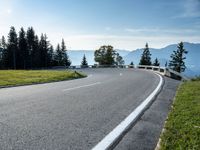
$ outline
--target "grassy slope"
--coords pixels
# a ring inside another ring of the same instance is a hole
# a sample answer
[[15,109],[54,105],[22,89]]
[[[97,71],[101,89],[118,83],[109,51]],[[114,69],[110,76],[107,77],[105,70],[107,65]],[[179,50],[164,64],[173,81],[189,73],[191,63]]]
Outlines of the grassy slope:
[[11,86],[31,84],[38,83],[44,83],[49,82],[60,81],[84,77],[86,76],[79,73],[78,73],[66,71],[54,71],[38,70],[34,71],[16,70],[0,70],[0,86]]
[[161,149],[163,150],[167,149],[168,150],[176,149],[185,150],[190,150],[188,149],[195,150],[200,150],[200,81],[199,79],[195,81],[189,81],[182,84],[179,89],[176,96],[175,101],[173,105],[172,111],[170,113],[165,126],[165,130],[162,136],[161,137]]

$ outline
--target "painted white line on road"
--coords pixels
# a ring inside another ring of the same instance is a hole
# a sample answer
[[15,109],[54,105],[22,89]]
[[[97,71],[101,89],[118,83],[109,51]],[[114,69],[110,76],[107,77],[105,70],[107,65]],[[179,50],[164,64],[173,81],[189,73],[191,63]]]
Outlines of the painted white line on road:
[[154,91],[136,108],[131,114],[127,117],[116,127],[107,135],[91,150],[106,150],[112,147],[125,133],[129,128],[137,119],[144,111],[149,105],[158,92],[160,91],[163,83],[163,78],[158,74],[160,80],[158,85]]
[[65,89],[62,90],[64,91],[68,91],[78,89],[85,87],[89,87],[97,85],[102,83],[101,82],[97,82],[95,83],[94,83],[86,85],[79,86],[71,88]]

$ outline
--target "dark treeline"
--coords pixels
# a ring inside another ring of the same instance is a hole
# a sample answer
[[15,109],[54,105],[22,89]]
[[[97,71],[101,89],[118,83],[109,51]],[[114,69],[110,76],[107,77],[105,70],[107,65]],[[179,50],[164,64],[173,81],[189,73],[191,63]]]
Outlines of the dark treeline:
[[67,66],[67,67],[71,65],[71,62],[67,54],[67,51],[64,40],[63,38],[61,44],[62,45],[58,44],[55,50],[48,39],[47,35],[42,33],[40,37],[39,38],[36,34],[33,28],[34,27],[29,27],[26,32],[22,27],[20,30],[18,34],[17,33],[14,27],[11,27],[8,36],[7,41],[3,35],[1,39],[0,40],[0,69],[28,69],[41,68],[45,68],[55,66]]

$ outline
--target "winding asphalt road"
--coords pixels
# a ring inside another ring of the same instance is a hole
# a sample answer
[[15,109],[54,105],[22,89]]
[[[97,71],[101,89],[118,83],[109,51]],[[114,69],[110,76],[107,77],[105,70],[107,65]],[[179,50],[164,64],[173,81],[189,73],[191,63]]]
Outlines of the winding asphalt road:
[[35,150],[44,149],[56,150],[67,149],[91,149],[100,141],[128,115],[156,88],[159,82],[159,77],[153,73],[141,70],[129,69],[118,69],[84,69],[83,71],[88,74],[88,78],[52,83],[17,87],[0,89],[0,149],[31,149]]

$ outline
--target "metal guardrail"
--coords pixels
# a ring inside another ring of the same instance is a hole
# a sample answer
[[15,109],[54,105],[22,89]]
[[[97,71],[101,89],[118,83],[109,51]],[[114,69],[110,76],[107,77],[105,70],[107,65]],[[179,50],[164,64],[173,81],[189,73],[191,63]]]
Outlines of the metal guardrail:
[[134,65],[91,65],[85,66],[78,65],[74,66],[70,66],[67,68],[71,69],[75,69],[88,68],[134,68]]
[[180,73],[175,71],[171,69],[166,67],[154,66],[140,65],[138,65],[137,68],[141,69],[145,69],[150,70],[157,71],[162,74],[171,78],[177,79],[180,80],[189,80],[188,78]]

